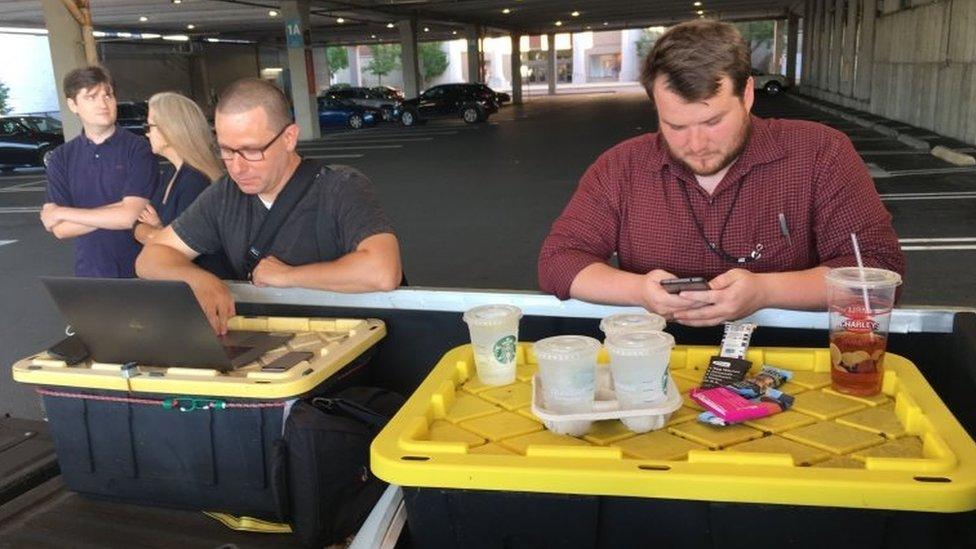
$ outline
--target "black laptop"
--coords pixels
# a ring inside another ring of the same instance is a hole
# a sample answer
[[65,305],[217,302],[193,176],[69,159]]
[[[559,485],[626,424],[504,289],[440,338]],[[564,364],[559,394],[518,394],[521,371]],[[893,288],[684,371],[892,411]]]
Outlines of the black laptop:
[[253,362],[266,352],[285,344],[292,336],[288,334],[271,334],[263,332],[233,331],[222,337],[216,336],[189,286],[185,282],[124,279],[41,277],[42,281],[74,333],[87,347],[91,357],[100,363],[130,363],[154,366],[206,368],[226,371]]

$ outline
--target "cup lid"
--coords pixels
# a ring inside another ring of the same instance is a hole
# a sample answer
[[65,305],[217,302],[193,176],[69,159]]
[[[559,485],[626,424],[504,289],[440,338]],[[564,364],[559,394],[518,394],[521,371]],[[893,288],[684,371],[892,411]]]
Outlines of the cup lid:
[[609,353],[625,355],[639,355],[656,353],[672,349],[675,345],[675,341],[672,335],[658,330],[640,330],[638,331],[630,331],[608,335],[605,344]]
[[572,335],[565,335],[542,339],[533,344],[533,350],[537,359],[550,360],[572,360],[582,358],[599,352],[601,345],[599,341],[591,337]]
[[878,268],[841,267],[832,269],[827,273],[826,278],[828,282],[852,288],[860,289],[861,288],[873,289],[900,285],[902,281],[901,276],[895,272]]
[[502,304],[491,304],[472,308],[464,313],[463,320],[468,324],[472,326],[491,326],[505,324],[520,319],[522,315],[522,311],[518,307]]
[[600,323],[600,329],[606,334],[614,333],[624,330],[663,330],[666,325],[665,319],[660,315],[648,313],[640,314],[623,313],[609,316],[602,319]]

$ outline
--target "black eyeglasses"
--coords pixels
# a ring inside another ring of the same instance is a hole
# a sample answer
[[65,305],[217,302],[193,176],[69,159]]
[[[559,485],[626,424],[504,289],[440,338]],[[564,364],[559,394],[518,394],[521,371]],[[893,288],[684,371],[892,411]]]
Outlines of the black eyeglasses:
[[254,149],[234,149],[222,146],[219,147],[219,155],[222,160],[226,162],[232,161],[235,155],[239,155],[245,160],[251,162],[261,161],[265,159],[265,151],[272,146],[273,143],[281,137],[286,129],[291,126],[291,122],[285,126],[264,146]]

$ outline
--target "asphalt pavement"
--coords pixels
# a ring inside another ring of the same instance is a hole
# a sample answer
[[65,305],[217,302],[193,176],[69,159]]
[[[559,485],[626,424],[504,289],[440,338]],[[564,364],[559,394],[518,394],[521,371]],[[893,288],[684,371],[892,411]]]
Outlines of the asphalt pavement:
[[[486,124],[466,125],[456,120],[436,121],[409,129],[388,124],[357,131],[329,131],[323,139],[301,145],[303,154],[357,167],[372,179],[401,239],[406,274],[414,286],[536,290],[536,259],[541,242],[575,188],[581,174],[602,151],[623,140],[655,129],[655,120],[646,95],[634,87],[551,97],[530,96],[523,107],[506,106]],[[758,96],[754,111],[757,115],[815,120],[847,132],[874,176],[878,191],[890,211],[909,263],[901,305],[976,306],[976,292],[972,291],[976,258],[976,168],[959,168],[918,150],[893,137],[787,96]],[[23,170],[0,177],[0,348],[0,368],[8,368],[16,359],[44,348],[62,337],[64,324],[37,280],[38,275],[70,275],[72,268],[71,243],[59,242],[43,230],[37,212],[44,201],[45,181],[42,170]],[[31,390],[0,374],[0,413],[37,419],[42,413]],[[898,131],[973,154],[973,145],[952,142],[930,132],[891,122]]]

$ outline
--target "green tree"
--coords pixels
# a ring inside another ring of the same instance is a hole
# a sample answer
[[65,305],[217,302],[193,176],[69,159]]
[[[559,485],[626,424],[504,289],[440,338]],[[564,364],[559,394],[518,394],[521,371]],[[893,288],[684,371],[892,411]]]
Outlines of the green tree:
[[338,71],[348,68],[349,63],[348,53],[346,47],[327,47],[326,54],[328,61],[330,76],[334,76]]
[[444,73],[449,65],[449,60],[447,54],[442,50],[440,42],[425,42],[418,45],[423,81],[424,85],[421,87],[426,87],[428,82]]
[[752,45],[756,43],[767,42],[772,41],[774,25],[772,20],[765,20],[763,21],[757,21],[738,23],[734,23],[747,44]]
[[398,67],[401,49],[399,44],[378,44],[376,45],[371,45],[372,59],[365,68],[369,72],[377,76],[379,84],[382,84],[382,77],[390,73]]
[[637,50],[638,59],[643,60],[653,47],[657,40],[663,33],[663,28],[654,28],[653,30],[645,28],[641,30],[641,35],[635,42],[635,46]]
[[9,103],[9,88],[0,80],[0,115],[5,115],[9,113],[12,109]]

